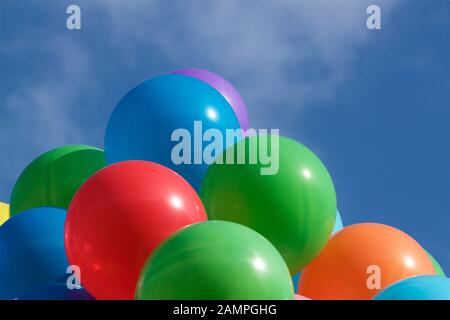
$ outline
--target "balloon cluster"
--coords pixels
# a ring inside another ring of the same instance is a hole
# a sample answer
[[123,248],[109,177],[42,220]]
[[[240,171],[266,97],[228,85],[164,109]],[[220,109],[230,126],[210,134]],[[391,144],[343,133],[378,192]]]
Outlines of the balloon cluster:
[[[202,130],[212,130],[224,137],[229,130],[248,130],[247,108],[237,90],[224,78],[207,70],[185,69],[150,79],[135,87],[124,96],[111,115],[105,135],[105,150],[83,145],[64,146],[44,153],[28,165],[19,177],[11,194],[10,206],[0,203],[0,244],[0,297],[6,299],[278,299],[295,300],[328,299],[450,299],[450,282],[434,258],[408,235],[390,226],[372,223],[355,224],[344,228],[336,203],[336,194],[332,178],[321,160],[308,148],[287,137],[271,135],[243,135],[229,143],[221,143],[205,135],[183,142],[181,157],[192,161],[173,161],[174,143],[181,141],[176,129],[191,130],[194,123],[200,123]],[[260,155],[265,141],[270,143],[270,154],[276,154],[277,170],[274,174],[261,174],[267,163]],[[196,160],[198,152],[202,153],[205,140],[221,147],[213,163]],[[239,151],[245,151],[246,158],[239,158]]]

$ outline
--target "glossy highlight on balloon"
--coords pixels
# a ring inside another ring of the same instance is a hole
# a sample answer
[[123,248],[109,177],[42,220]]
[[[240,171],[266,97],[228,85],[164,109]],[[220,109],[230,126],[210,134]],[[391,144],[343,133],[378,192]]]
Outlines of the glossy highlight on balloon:
[[[256,164],[252,164],[248,159],[251,149],[256,150],[259,155],[262,147],[258,141],[259,135],[246,138],[225,151],[225,158],[227,153],[233,152],[234,160],[233,164],[220,164],[216,163],[210,166],[203,181],[200,194],[210,219],[215,220],[225,220],[243,224],[258,232],[274,244],[285,260],[292,275],[302,270],[324,247],[330,236],[335,223],[336,211],[336,195],[332,180],[326,168],[317,156],[302,144],[283,136],[279,137],[279,144],[275,143],[269,154],[279,155],[278,166],[278,172],[272,175],[263,175],[261,169],[267,167],[259,159]],[[244,165],[237,162],[238,149],[245,149],[247,160]],[[266,137],[269,142],[278,136],[270,136]]]
[[288,268],[279,253],[269,241],[254,231],[246,227],[235,223],[223,221],[209,221],[192,225],[181,230],[164,242],[158,248],[147,261],[140,275],[135,298],[145,300],[225,300],[258,299],[292,300],[294,296],[293,288]]
[[54,208],[43,207],[30,209],[9,219],[0,228],[0,295],[7,299],[12,299],[29,290],[56,281],[67,268],[68,264],[64,248],[64,223],[66,216],[65,210]]
[[[145,160],[155,162],[170,168],[179,174],[185,179],[197,190],[208,167],[207,163],[203,159],[203,133],[210,129],[218,130],[222,136],[226,138],[226,130],[231,129],[235,130],[240,128],[239,122],[230,105],[220,93],[209,85],[200,80],[190,77],[177,74],[170,74],[153,78],[138,85],[125,95],[116,107],[109,120],[105,136],[105,150],[108,163],[114,163],[127,160]],[[186,145],[186,149],[183,153],[189,159],[173,159],[174,147],[181,143]],[[194,129],[194,122],[201,125],[201,133]],[[221,151],[226,146],[224,141]]]
[[298,293],[314,300],[326,300],[330,299],[341,300],[370,300],[380,291],[375,284],[378,278],[381,290],[393,283],[406,278],[418,275],[434,275],[435,271],[427,254],[415,240],[405,233],[387,225],[372,223],[363,223],[349,226],[336,233],[330,240],[317,258],[303,270],[298,287]]
[[208,70],[195,68],[187,68],[185,69],[177,70],[171,73],[178,74],[188,76],[198,79],[206,83],[211,86],[215,89],[225,98],[232,108],[235,113],[240,125],[243,130],[247,130],[249,128],[248,119],[248,115],[247,108],[242,98],[239,93],[230,82],[221,76],[215,73]]
[[105,166],[105,159],[103,150],[94,147],[83,145],[69,145],[54,149],[43,154],[29,164],[21,174],[16,183],[12,192],[10,202],[11,216],[31,208],[42,207],[55,207],[67,209],[73,196],[79,187],[94,173]]
[[147,258],[160,243],[175,232],[188,225],[206,220],[207,217],[202,204],[194,189],[180,176],[171,170],[158,164],[144,161],[126,161],[111,165],[94,174],[77,192],[69,208],[65,228],[65,243],[68,258],[71,264],[79,266],[82,274],[81,283],[96,299],[133,299],[139,274]]

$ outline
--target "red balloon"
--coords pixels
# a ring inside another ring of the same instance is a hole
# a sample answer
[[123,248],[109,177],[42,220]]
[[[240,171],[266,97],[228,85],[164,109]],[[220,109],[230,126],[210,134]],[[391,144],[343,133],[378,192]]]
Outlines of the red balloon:
[[73,265],[79,266],[82,286],[97,299],[133,299],[140,270],[156,246],[176,231],[188,225],[207,220],[206,214],[200,199],[190,184],[172,170],[154,163],[143,161],[127,161],[111,165],[99,171],[86,181],[75,195],[68,210],[65,226],[65,246],[69,261]]

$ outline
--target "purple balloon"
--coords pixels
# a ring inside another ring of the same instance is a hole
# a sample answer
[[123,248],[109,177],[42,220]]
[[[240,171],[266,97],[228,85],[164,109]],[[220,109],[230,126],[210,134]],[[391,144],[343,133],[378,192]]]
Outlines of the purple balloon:
[[190,68],[185,69],[177,70],[171,73],[174,74],[179,74],[195,78],[200,80],[208,84],[222,94],[222,95],[228,102],[234,111],[236,115],[240,125],[243,130],[248,130],[248,115],[246,106],[243,101],[238,91],[234,88],[232,84],[222,77],[210,71],[204,69]]

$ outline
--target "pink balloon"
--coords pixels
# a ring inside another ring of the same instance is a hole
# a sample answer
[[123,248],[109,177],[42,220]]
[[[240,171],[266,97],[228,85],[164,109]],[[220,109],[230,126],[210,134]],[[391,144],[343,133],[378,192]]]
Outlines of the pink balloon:
[[192,77],[200,80],[206,83],[218,91],[228,102],[232,108],[238,120],[240,125],[243,130],[247,130],[249,126],[248,123],[248,115],[246,106],[241,97],[239,93],[232,84],[222,77],[210,71],[204,69],[190,68],[185,69],[177,70],[171,73],[174,74],[179,74]]
[[311,299],[301,295],[295,294],[295,296],[294,300],[311,300]]

